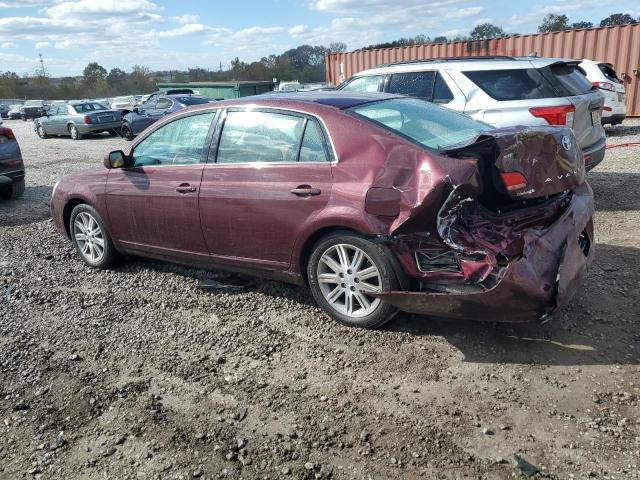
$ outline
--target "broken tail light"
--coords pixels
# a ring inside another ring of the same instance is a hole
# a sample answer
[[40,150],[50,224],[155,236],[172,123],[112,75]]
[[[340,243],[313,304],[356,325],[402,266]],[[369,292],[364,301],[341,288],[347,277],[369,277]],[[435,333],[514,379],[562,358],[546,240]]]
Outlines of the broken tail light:
[[92,120],[90,116],[86,115],[85,115],[83,119],[84,124],[92,124]]
[[565,105],[563,106],[537,107],[533,107],[529,109],[530,113],[535,117],[545,119],[549,125],[567,126],[572,128],[574,119],[575,107],[572,105]]
[[500,174],[503,182],[507,190],[510,192],[521,189],[527,186],[527,181],[523,174],[519,172],[501,172]]
[[593,86],[599,89],[615,92],[615,87],[612,83],[606,82],[592,82]]

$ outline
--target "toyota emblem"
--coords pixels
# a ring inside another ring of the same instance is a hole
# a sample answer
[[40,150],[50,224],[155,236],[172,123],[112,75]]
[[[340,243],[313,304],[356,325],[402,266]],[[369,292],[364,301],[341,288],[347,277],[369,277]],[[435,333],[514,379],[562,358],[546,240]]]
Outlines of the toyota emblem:
[[570,137],[566,136],[563,136],[561,141],[562,145],[565,150],[569,151],[571,147],[571,141]]

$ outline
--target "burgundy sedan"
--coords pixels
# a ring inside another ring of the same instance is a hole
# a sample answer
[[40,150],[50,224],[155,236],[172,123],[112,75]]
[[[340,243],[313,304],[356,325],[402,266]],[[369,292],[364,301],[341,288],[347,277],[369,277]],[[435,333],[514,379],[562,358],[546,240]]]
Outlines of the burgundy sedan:
[[198,106],[173,114],[144,132],[126,151],[113,151],[105,157],[103,167],[63,177],[54,189],[50,210],[59,230],[73,242],[81,258],[92,267],[106,268],[122,253],[253,274],[309,286],[318,304],[335,319],[350,326],[377,327],[391,319],[398,310],[446,317],[515,322],[542,319],[570,299],[593,256],[593,194],[585,179],[584,158],[570,129],[550,127],[496,129],[457,113],[420,100],[391,95],[344,92],[322,92],[253,97]]

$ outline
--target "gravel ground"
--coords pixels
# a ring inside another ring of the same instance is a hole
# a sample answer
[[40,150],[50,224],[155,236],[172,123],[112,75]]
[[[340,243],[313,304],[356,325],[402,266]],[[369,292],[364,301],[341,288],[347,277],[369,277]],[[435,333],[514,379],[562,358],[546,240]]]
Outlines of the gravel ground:
[[[18,201],[0,203],[0,478],[7,478],[265,478],[470,478],[503,479],[529,474],[550,478],[640,478],[640,329],[638,289],[640,282],[640,147],[608,150],[604,163],[589,175],[597,198],[597,260],[576,300],[545,325],[508,326],[400,315],[382,330],[370,332],[340,327],[318,309],[305,289],[263,280],[241,292],[201,291],[196,283],[216,273],[136,259],[107,272],[87,269],[49,220],[48,201],[53,184],[62,174],[100,164],[104,152],[125,144],[119,138],[97,137],[80,141],[36,138],[29,123],[6,121],[19,138],[27,167],[27,194]],[[608,131],[610,143],[640,142],[640,121],[629,121]]]

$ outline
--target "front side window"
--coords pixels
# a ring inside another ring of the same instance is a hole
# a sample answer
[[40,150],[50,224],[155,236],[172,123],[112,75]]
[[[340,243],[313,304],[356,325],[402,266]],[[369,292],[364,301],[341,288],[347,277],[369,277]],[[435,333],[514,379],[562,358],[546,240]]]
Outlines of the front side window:
[[351,108],[350,111],[370,121],[432,149],[443,150],[473,140],[480,134],[493,128],[489,125],[474,120],[467,116],[446,108],[442,107],[417,99],[404,98],[379,101]]
[[371,76],[358,77],[352,80],[348,83],[341,87],[340,90],[346,91],[369,92],[379,92],[381,83],[384,77],[383,75],[375,75]]
[[139,167],[157,165],[185,165],[201,163],[206,141],[211,123],[216,112],[202,114],[193,115],[177,119],[159,128],[143,140],[135,149],[133,153],[134,166]]
[[166,98],[160,98],[157,103],[155,108],[159,110],[164,110],[169,109],[172,105],[172,101]]
[[236,163],[259,162],[277,163],[297,161],[298,148],[305,123],[305,118],[291,115],[277,113],[254,111],[230,111],[227,115],[221,134],[217,156],[217,163]]
[[391,93],[405,95],[431,101],[436,73],[433,71],[426,71],[424,72],[417,72],[397,73],[392,75],[389,83],[388,92]]

